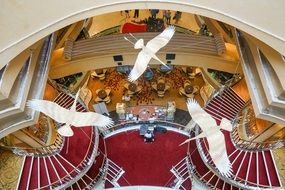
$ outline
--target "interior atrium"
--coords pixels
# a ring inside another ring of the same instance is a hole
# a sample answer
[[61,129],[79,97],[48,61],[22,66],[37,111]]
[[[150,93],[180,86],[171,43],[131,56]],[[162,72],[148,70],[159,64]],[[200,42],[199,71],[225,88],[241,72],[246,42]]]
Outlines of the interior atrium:
[[[0,46],[0,189],[72,189],[174,189],[191,190],[213,189],[222,190],[265,189],[284,189],[285,183],[285,73],[285,27],[284,2],[251,1],[246,3],[222,1],[213,3],[205,0],[159,1],[155,0],[143,1],[78,1],[60,2],[53,0],[45,2],[32,1],[22,2],[4,0],[0,16],[1,33]],[[77,119],[73,112],[93,112],[112,118],[113,124],[103,127],[96,125],[73,126],[72,123],[59,122],[50,115],[35,110],[27,106],[27,102],[34,99],[45,100],[69,111],[70,115],[57,112],[57,107],[51,108],[51,112],[62,121],[67,118],[71,121]],[[150,47],[152,41],[173,26],[176,31],[167,44],[155,53],[158,59],[151,59],[143,74],[136,81],[131,81],[129,76],[146,47]],[[205,129],[192,116],[190,108],[186,103],[191,100],[196,101],[206,115],[214,120],[220,139],[211,139],[212,126],[207,125],[209,136],[201,136]],[[218,158],[212,156],[213,148],[222,150],[231,166],[230,175],[224,175],[215,160],[225,160],[221,154]],[[70,124],[73,135],[65,136],[58,130]],[[224,119],[229,120],[231,126],[230,130],[222,128]],[[142,38],[145,45],[140,51],[136,45]],[[203,138],[186,141],[199,135]]]

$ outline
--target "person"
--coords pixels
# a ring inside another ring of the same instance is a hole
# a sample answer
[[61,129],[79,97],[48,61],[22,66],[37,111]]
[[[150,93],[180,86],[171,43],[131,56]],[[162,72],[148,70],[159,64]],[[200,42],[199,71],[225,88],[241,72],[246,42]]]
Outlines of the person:
[[128,104],[126,105],[129,106],[131,98],[127,91],[124,91],[124,96],[123,94],[122,100],[126,102],[124,103]]
[[159,10],[157,9],[152,9],[150,10],[151,16],[151,18],[156,19],[156,15],[158,14]]
[[165,18],[166,16],[166,24],[169,25],[170,25],[171,16],[171,12],[172,11],[168,10],[166,12]]
[[163,21],[166,22],[166,15],[167,11],[165,10],[163,10]]
[[133,18],[138,18],[139,16],[139,9],[135,9]]
[[129,11],[130,10],[125,10],[126,18],[130,18]]
[[181,18],[182,12],[178,11],[177,10],[173,18],[175,20],[175,24],[177,24]]
[[148,131],[144,134],[144,142],[153,142],[154,141],[154,137],[150,130],[146,130]]

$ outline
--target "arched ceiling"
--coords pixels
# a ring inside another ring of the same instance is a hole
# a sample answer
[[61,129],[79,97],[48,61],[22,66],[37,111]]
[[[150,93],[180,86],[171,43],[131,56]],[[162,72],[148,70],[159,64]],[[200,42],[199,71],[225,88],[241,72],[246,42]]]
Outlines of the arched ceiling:
[[284,1],[276,1],[273,3],[266,0],[254,0],[241,2],[239,1],[233,1],[221,0],[217,1],[199,0],[169,0],[165,1],[153,0],[144,1],[140,0],[119,0],[115,1],[103,0],[83,0],[79,1],[75,0],[63,1],[52,0],[46,1],[41,1],[33,0],[27,1],[1,0],[0,22],[1,28],[0,33],[1,37],[0,44],[0,69],[22,51],[40,39],[57,30],[65,26],[80,20],[105,13],[121,10],[138,8],[145,9],[155,8],[164,9],[168,9],[179,10],[209,17],[222,21],[242,30],[254,36],[272,47],[285,56],[285,28],[283,27],[285,23],[285,13],[283,10],[285,3]]

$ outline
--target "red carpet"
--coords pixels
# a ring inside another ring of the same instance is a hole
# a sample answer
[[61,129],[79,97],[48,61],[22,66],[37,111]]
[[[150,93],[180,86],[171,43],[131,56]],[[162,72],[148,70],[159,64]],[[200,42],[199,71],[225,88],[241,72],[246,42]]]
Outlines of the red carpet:
[[145,24],[141,24],[129,23],[125,23],[122,28],[122,33],[130,33],[143,32],[147,32],[147,25]]
[[124,132],[110,137],[106,139],[106,144],[108,152],[108,158],[115,162],[118,166],[122,167],[125,172],[124,176],[119,180],[119,184],[123,186],[128,185],[142,185],[165,186],[168,182],[172,175],[170,171],[171,168],[187,155],[187,146],[179,146],[180,143],[187,139],[187,136],[177,133],[168,131],[168,132],[164,134],[158,133],[155,134],[155,143],[144,143],[143,138],[139,135],[139,131],[135,130],[131,130],[133,131]]
[[[26,189],[26,185],[29,181],[28,177],[31,164],[31,159],[32,161],[33,157],[26,157],[24,164],[23,170],[22,170],[21,179],[21,180],[19,184],[19,190],[23,190]],[[24,176],[26,177],[22,177],[22,176]]]
[[275,168],[273,158],[270,152],[271,151],[267,151],[265,152],[264,153],[267,165],[267,168],[268,166],[269,170],[273,170],[275,172],[269,172],[269,176],[271,180],[272,185],[275,186],[280,186],[278,179],[277,172],[276,174],[275,170],[272,169]]

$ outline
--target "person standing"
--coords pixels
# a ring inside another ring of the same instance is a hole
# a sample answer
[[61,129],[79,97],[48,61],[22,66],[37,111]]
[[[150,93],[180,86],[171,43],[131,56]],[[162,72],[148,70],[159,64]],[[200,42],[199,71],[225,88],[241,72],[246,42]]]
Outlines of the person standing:
[[125,10],[126,18],[130,18],[129,11],[130,10]]
[[166,22],[166,12],[168,11],[164,10],[163,11],[163,21]]
[[138,18],[139,16],[139,9],[135,9],[133,18]]
[[156,15],[158,14],[159,10],[157,9],[152,9],[150,10],[151,16],[153,19],[156,19]]
[[166,24],[169,25],[170,25],[171,15],[171,11],[169,10],[167,10],[165,15],[166,19]]
[[178,11],[177,10],[173,18],[175,20],[175,24],[177,24],[181,18],[182,12]]
[[128,95],[128,91],[125,90],[123,95],[122,100],[125,101],[126,105],[129,106],[130,106],[130,102],[131,98],[129,94]]

